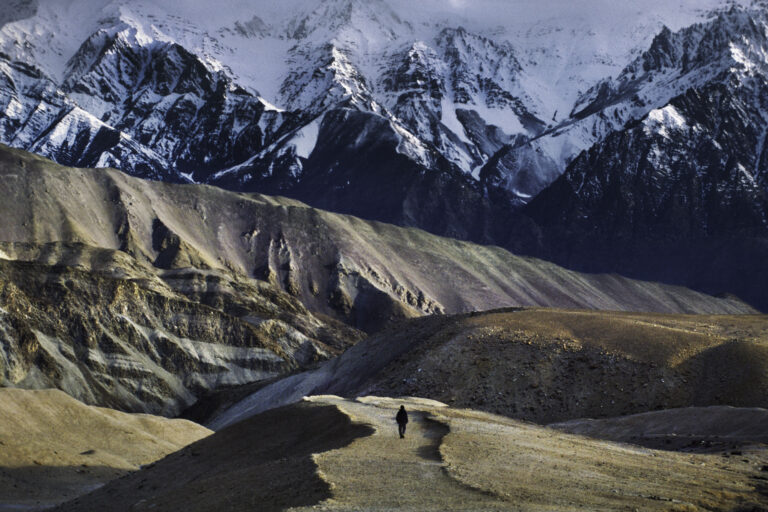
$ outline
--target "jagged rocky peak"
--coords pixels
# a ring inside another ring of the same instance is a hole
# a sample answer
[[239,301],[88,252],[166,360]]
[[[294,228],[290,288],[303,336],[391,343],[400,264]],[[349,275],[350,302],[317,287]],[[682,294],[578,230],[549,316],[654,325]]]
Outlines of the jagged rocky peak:
[[[205,182],[238,189],[278,192],[353,213],[374,212],[377,218],[402,221],[445,234],[461,234],[485,241],[498,241],[487,234],[510,207],[527,202],[557,177],[577,154],[691,87],[688,81],[642,69],[641,49],[651,47],[648,67],[670,65],[680,57],[679,29],[697,21],[752,15],[748,9],[721,12],[713,18],[704,12],[723,3],[719,0],[701,0],[671,8],[659,0],[649,0],[649,16],[621,3],[611,24],[591,4],[575,12],[571,3],[561,2],[556,17],[544,18],[534,9],[506,9],[477,2],[458,9],[446,2],[393,0],[297,0],[280,4],[231,0],[214,3],[179,0],[173,8],[143,0],[71,0],[65,7],[53,0],[40,0],[35,16],[5,24],[0,31],[0,48],[7,52],[9,92],[0,91],[7,112],[0,141],[37,151],[71,165],[112,165],[136,175],[158,179]],[[466,220],[458,227],[423,219],[440,219],[438,205],[452,205],[463,193],[424,202],[428,188],[455,191],[466,187],[483,204],[476,208],[495,218]],[[353,184],[384,184],[396,166],[402,181],[375,208],[356,204],[365,194],[349,194]],[[381,144],[375,144],[376,131],[354,132],[361,127],[380,127]],[[595,86],[573,106],[578,89]],[[424,215],[413,212],[413,203],[433,210]],[[371,143],[377,148],[375,162],[366,161]],[[760,54],[741,48],[747,62]],[[363,115],[340,115],[344,109],[355,109]],[[344,134],[344,140],[333,140],[328,134]],[[748,29],[746,17],[734,25]],[[662,21],[672,28],[659,34]],[[329,159],[331,149],[344,153]],[[599,42],[611,39],[610,49]]]
[[437,39],[437,44],[443,54],[450,71],[451,85],[455,100],[460,103],[474,103],[482,92],[487,107],[508,106],[502,98],[504,89],[512,96],[508,91],[516,86],[517,76],[522,70],[511,45],[507,43],[497,43],[490,39],[467,31],[462,27],[448,28],[441,31]]
[[576,103],[574,116],[581,117],[610,108],[618,122],[625,122],[630,118],[641,117],[652,109],[662,106],[675,96],[692,87],[698,87],[725,74],[736,72],[747,74],[759,72],[764,73],[768,62],[765,56],[768,48],[767,26],[768,20],[764,9],[734,6],[718,13],[711,19],[674,32],[665,26],[656,36],[648,49],[627,66],[615,79],[605,79],[591,89]]
[[117,20],[116,25],[98,30],[83,43],[67,65],[63,87],[66,92],[83,94],[78,99],[86,101],[92,98],[98,98],[114,106],[132,103],[137,95],[149,93],[156,96],[183,95],[193,95],[205,102],[211,97],[226,92],[242,96],[250,94],[223,71],[218,69],[178,43],[155,39],[143,32],[140,26]]
[[[692,88],[699,88],[711,83],[749,83],[748,75],[763,74],[766,64],[766,18],[765,9],[735,6],[713,12],[705,21],[674,31],[664,25],[655,36],[647,49],[639,54],[614,77],[604,77],[578,98],[569,116],[538,139],[501,150],[486,166],[483,174],[498,182],[507,183],[511,190],[518,190],[533,196],[554,180],[577,154],[652,112],[663,107],[673,98]],[[519,176],[528,176],[524,181],[538,186],[520,189],[514,188]],[[660,111],[651,116],[649,120],[666,115]],[[672,122],[676,118],[667,116],[666,120]]]
[[175,170],[179,180],[184,174],[197,181],[206,179],[208,172],[241,162],[267,145],[284,119],[281,113],[253,94],[236,84],[224,71],[214,69],[179,44],[148,39],[135,27],[120,22],[110,30],[100,30],[85,42],[70,62],[64,88],[75,101],[139,143],[152,148]]
[[301,40],[334,40],[339,44],[364,50],[366,46],[390,43],[412,32],[413,28],[410,23],[402,18],[383,0],[333,0],[318,2],[316,7],[308,13],[304,12],[298,14],[289,21],[287,27],[287,35],[291,38]]
[[289,109],[306,113],[308,117],[313,117],[345,101],[364,110],[378,111],[379,109],[369,88],[368,81],[353,60],[354,56],[348,51],[332,43],[326,43],[320,46],[296,46],[291,51],[289,57],[292,70],[288,74],[281,87],[280,93],[284,103]]
[[649,50],[628,68],[627,72],[638,72],[641,68],[643,72],[660,71],[671,68],[677,68],[685,73],[707,66],[722,66],[730,60],[745,64],[744,60],[753,61],[765,60],[761,55],[760,48],[765,46],[766,36],[766,17],[765,8],[745,8],[734,5],[730,9],[721,11],[711,20],[705,23],[699,23],[674,33],[666,27],[654,40]]
[[423,41],[416,41],[400,52],[396,52],[391,56],[389,65],[381,80],[383,91],[397,92],[402,91],[406,94],[412,91],[416,93],[427,93],[430,97],[441,98],[445,90],[444,74],[439,57],[435,49]]
[[[116,20],[115,24],[108,27],[101,28],[87,38],[66,64],[63,86],[71,90],[89,73],[96,73],[106,70],[97,68],[102,62],[124,58],[117,69],[120,73],[116,76],[104,76],[116,80],[121,80],[132,83],[138,80],[143,63],[139,59],[125,58],[134,52],[145,52],[149,41],[139,37],[138,28]],[[96,89],[86,92],[108,97],[111,101],[121,101],[120,91],[115,91],[112,86],[105,89]]]

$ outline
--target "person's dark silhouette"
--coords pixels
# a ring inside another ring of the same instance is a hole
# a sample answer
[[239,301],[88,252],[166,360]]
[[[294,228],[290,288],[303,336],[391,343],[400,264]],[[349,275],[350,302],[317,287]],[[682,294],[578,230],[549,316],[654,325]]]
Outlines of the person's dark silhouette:
[[403,405],[401,405],[399,410],[395,418],[398,424],[398,430],[400,438],[404,438],[407,422],[408,424],[408,415]]

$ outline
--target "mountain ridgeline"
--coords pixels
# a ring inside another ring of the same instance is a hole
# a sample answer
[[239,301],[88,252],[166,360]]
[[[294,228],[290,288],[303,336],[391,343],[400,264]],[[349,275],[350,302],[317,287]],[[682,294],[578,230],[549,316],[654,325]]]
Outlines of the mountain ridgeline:
[[628,275],[687,285],[711,293],[731,292],[762,309],[768,308],[765,292],[768,276],[765,259],[768,254],[768,164],[764,150],[768,128],[768,64],[761,49],[768,48],[765,12],[747,13],[734,8],[705,25],[698,25],[674,34],[666,30],[655,39],[651,49],[596,94],[592,108],[614,105],[632,92],[641,103],[651,90],[673,85],[682,92],[638,120],[633,121],[578,156],[562,176],[527,205],[522,213],[537,226],[537,235],[517,241],[521,250],[587,271],[620,271]]
[[210,390],[261,381],[311,367],[353,345],[369,333],[408,317],[524,305],[688,313],[745,313],[755,311],[739,300],[713,297],[684,288],[631,280],[615,275],[581,275],[540,260],[515,256],[505,250],[438,237],[420,230],[393,226],[313,209],[294,200],[230,192],[211,186],[169,184],[132,178],[116,170],[67,168],[23,151],[1,147],[0,174],[7,195],[0,205],[0,329],[3,344],[2,377],[5,386],[61,389],[86,402],[129,410],[175,415]]
[[[237,191],[286,195],[321,208],[541,256],[576,269],[615,272],[692,287],[712,294],[731,293],[762,309],[768,308],[764,264],[768,235],[764,147],[767,129],[765,91],[768,76],[768,18],[763,4],[721,6],[719,0],[682,4],[671,13],[658,4],[652,21],[636,14],[600,25],[598,13],[589,12],[583,28],[564,14],[544,21],[524,11],[504,29],[479,20],[479,11],[468,9],[465,18],[434,6],[404,11],[396,0],[304,0],[290,10],[275,8],[254,13],[223,9],[216,15],[181,6],[178,14],[120,0],[76,0],[64,12],[54,1],[20,2],[16,13],[0,26],[0,142],[46,156],[64,165],[118,168],[135,176],[165,181],[206,183]],[[609,49],[594,42],[607,34],[613,39]],[[574,48],[567,58],[557,51],[559,44]]]
[[[6,0],[0,12],[0,413],[0,509],[113,510],[310,510],[509,510],[766,510],[768,371],[768,218],[768,0],[584,1],[513,2],[506,0],[217,0]],[[409,413],[408,435],[395,435],[394,412],[404,405]]]

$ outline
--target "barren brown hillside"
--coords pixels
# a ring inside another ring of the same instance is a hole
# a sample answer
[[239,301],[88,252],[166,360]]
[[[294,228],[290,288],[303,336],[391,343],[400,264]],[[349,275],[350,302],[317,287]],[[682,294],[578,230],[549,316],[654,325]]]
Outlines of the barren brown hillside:
[[89,404],[113,407],[127,411],[175,416],[206,393],[226,387],[257,383],[310,368],[337,354],[364,337],[357,328],[372,332],[403,319],[434,313],[453,313],[519,305],[691,313],[747,313],[755,310],[737,299],[712,297],[683,288],[628,279],[620,276],[579,274],[537,259],[519,257],[499,248],[474,245],[403,228],[325,212],[289,199],[229,192],[210,186],[168,184],[140,180],[110,169],[77,169],[63,167],[31,154],[0,145],[0,173],[4,194],[0,213],[0,385],[24,388],[58,388]]
[[340,395],[419,396],[438,400],[456,407],[468,407],[542,423],[589,417],[607,417],[696,405],[728,405],[746,407],[768,407],[768,317],[761,315],[727,316],[649,314],[538,309],[518,309],[475,314],[417,319],[369,338],[318,369],[284,379],[262,389],[217,415],[210,423],[218,427],[264,409],[300,399],[304,395],[327,392]]
[[99,487],[107,482],[136,470],[212,433],[199,425],[183,420],[175,420],[140,414],[128,414],[108,409],[84,405],[58,390],[32,390],[0,389],[0,511],[17,510],[39,510],[72,498]]
[[[710,297],[684,288],[631,280],[615,275],[582,275],[534,258],[518,257],[498,247],[487,247],[432,235],[418,229],[405,228],[317,210],[295,200],[261,195],[233,193],[205,185],[176,185],[140,180],[114,170],[65,168],[39,157],[0,145],[0,178],[4,183],[6,200],[0,203],[0,242],[8,242],[0,247],[11,259],[45,258],[49,251],[18,250],[18,243],[25,247],[66,242],[126,253],[140,262],[160,269],[181,268],[213,269],[264,280],[294,296],[312,311],[328,314],[370,332],[394,319],[439,312],[454,313],[518,305],[576,308],[697,313],[736,313],[753,311],[749,306],[735,299]],[[62,250],[59,258],[90,265]],[[47,263],[64,263],[49,255]]]

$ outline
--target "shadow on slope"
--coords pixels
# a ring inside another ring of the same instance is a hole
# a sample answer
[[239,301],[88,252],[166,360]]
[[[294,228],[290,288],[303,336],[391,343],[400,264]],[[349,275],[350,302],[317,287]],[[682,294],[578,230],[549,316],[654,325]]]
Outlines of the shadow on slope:
[[[393,399],[369,396],[351,400],[333,396],[317,396],[290,406],[271,410],[227,428],[152,465],[55,509],[61,511],[122,510],[190,511],[303,510],[531,510],[570,511],[580,508],[588,510],[762,510],[767,502],[759,487],[768,455],[764,448],[757,448],[738,457],[725,458],[720,455],[663,452],[564,433],[558,430],[472,410],[450,408],[439,402],[414,397]],[[398,437],[393,418],[402,403],[407,408],[411,420],[404,439]]]
[[142,509],[161,511],[178,510],[182,504],[185,511],[238,510],[277,511],[292,507],[313,505],[331,496],[328,484],[318,476],[313,454],[342,447],[359,437],[371,435],[374,430],[368,426],[355,424],[336,407],[302,403],[268,412],[223,430],[208,438],[189,446],[142,470],[112,482],[99,490],[57,507],[56,511],[77,511],[110,510],[115,512]]
[[123,476],[127,471],[107,466],[83,464],[72,466],[45,466],[37,465],[18,467],[0,467],[0,512],[23,511],[35,512],[45,510],[92,491],[99,488],[109,481]]
[[190,422],[143,415],[130,414],[86,405],[57,390],[36,391],[12,389],[0,389],[0,510],[35,510],[52,506],[99,487],[107,482],[161,458],[211,434],[209,430]]

